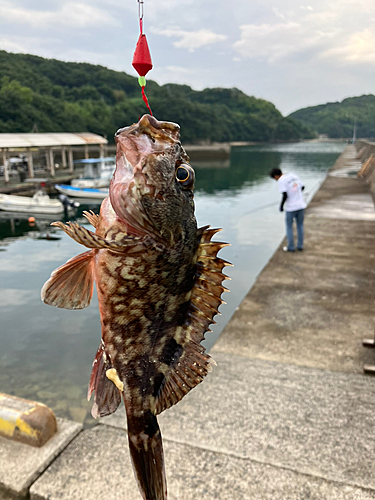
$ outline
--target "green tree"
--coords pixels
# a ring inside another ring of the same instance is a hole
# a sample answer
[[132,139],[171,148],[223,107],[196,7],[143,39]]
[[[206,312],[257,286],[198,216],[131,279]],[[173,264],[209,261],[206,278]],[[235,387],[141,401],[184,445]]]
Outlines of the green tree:
[[[70,63],[24,54],[16,54],[0,51],[0,73],[3,77],[0,83],[0,130],[10,132],[30,131],[36,123],[40,132],[59,131],[75,132],[88,131],[107,136],[111,142],[117,129],[135,122],[148,110],[142,100],[137,79],[123,72],[117,72],[98,65],[83,63]],[[147,84],[147,92],[153,112],[158,119],[180,123],[183,142],[262,141],[297,140],[313,134],[307,126],[283,116],[272,103],[250,96],[235,88],[231,89],[214,88],[197,91],[186,85],[168,84],[161,86],[151,80]]]

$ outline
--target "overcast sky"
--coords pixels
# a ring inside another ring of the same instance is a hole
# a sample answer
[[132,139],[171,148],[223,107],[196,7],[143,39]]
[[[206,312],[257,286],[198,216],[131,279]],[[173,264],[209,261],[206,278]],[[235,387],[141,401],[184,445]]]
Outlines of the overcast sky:
[[[218,0],[144,0],[144,25],[155,67],[146,77],[162,84],[169,82],[184,83],[198,90],[208,87],[236,87],[251,95],[270,100],[284,115],[305,106],[340,100],[346,97],[375,92],[375,0],[369,0]],[[69,61],[96,63],[135,75],[131,62],[139,32],[137,0],[0,0],[0,48],[12,52],[22,52]]]

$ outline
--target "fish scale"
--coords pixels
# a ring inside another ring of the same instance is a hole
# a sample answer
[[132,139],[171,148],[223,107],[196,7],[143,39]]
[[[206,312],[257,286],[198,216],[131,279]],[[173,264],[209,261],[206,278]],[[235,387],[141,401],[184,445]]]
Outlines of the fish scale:
[[211,240],[219,229],[197,228],[193,203],[194,172],[179,141],[179,128],[176,124],[158,121],[146,114],[137,124],[119,130],[115,137],[117,144],[116,167],[107,198],[103,201],[99,215],[89,212],[83,213],[95,229],[95,233],[75,223],[54,223],[76,241],[90,249],[54,271],[42,290],[42,300],[49,305],[71,309],[88,307],[96,283],[102,329],[102,339],[95,357],[89,384],[88,398],[94,393],[93,416],[100,417],[114,413],[123,397],[126,411],[129,448],[140,493],[144,500],[165,500],[167,496],[162,440],[156,416],[179,401],[207,375],[214,363],[201,344],[222,303],[221,294],[228,290],[221,284],[227,277],[222,271],[228,263],[216,255],[227,244]]

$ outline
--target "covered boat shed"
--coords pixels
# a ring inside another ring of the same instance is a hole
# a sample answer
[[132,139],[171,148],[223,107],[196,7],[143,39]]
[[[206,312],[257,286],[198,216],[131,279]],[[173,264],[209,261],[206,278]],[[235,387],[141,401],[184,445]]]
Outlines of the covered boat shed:
[[55,174],[54,152],[61,150],[62,167],[66,168],[68,163],[69,168],[69,172],[73,172],[73,146],[82,146],[84,149],[85,158],[89,158],[89,146],[97,146],[99,150],[99,157],[104,156],[104,148],[108,143],[107,139],[99,135],[87,132],[81,133],[0,133],[0,150],[2,154],[4,169],[4,178],[5,182],[9,182],[9,175],[7,159],[12,151],[17,153],[25,151],[27,155],[29,176],[30,178],[34,178],[33,160],[32,151],[39,149],[44,149],[46,153],[47,170],[49,170],[52,178]]

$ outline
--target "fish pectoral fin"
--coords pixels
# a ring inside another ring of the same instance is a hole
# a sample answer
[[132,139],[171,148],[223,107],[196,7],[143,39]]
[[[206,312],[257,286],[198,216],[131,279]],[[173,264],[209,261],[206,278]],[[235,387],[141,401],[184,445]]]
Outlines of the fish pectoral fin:
[[93,392],[95,391],[93,407],[92,408],[91,413],[94,418],[107,416],[116,411],[121,401],[121,392],[112,380],[118,378],[116,370],[112,367],[101,343],[99,347],[95,358],[93,364],[92,372],[90,378],[87,398],[89,400]]
[[61,308],[70,309],[83,309],[89,305],[92,297],[94,280],[93,269],[93,251],[87,251],[69,260],[67,263],[53,271],[50,278],[44,285],[41,292],[41,297],[42,301],[49,305]]
[[[66,224],[58,221],[51,224],[52,225],[58,227],[64,231],[69,236],[77,242],[91,249],[108,249],[114,251],[122,252],[126,249],[128,245],[134,245],[134,238],[128,238],[118,243],[111,241],[105,239],[82,226],[80,226],[74,222],[69,222]],[[89,222],[96,223],[93,219]]]

